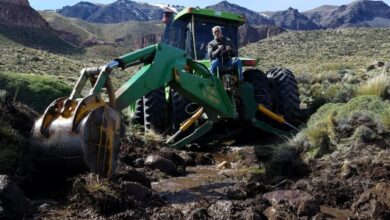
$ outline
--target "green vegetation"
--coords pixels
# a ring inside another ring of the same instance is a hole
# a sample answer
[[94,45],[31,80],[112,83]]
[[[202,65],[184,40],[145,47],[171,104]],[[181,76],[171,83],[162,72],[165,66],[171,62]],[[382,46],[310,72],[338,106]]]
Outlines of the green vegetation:
[[359,88],[357,93],[360,95],[374,95],[379,96],[383,98],[385,98],[390,95],[390,76],[383,74],[381,74],[369,80],[363,86]]
[[301,74],[316,75],[320,73],[339,72],[337,71],[348,70],[357,73],[365,71],[367,66],[373,62],[378,60],[382,60],[390,56],[390,29],[357,28],[353,29],[322,30],[312,31],[288,32],[248,45],[240,50],[241,55],[260,58],[260,67],[265,70],[273,66],[283,66],[292,70],[297,74]]
[[33,74],[24,74],[0,72],[0,87],[7,91],[14,97],[14,100],[19,101],[29,106],[35,110],[39,112],[43,112],[48,105],[57,98],[69,95],[72,89],[71,87],[53,77]]
[[374,141],[381,138],[382,135],[390,131],[390,126],[389,122],[390,114],[390,101],[384,100],[377,96],[359,96],[352,99],[347,103],[343,104],[329,103],[321,107],[310,119],[307,124],[307,128],[302,131],[297,136],[294,141],[296,145],[300,147],[305,153],[307,159],[318,157],[330,152],[343,145],[344,142],[348,143],[352,141],[367,142]]

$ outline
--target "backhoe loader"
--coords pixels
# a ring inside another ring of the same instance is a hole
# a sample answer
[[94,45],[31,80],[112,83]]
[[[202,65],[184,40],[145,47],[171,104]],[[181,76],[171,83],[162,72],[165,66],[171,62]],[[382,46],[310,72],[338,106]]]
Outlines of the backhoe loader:
[[[238,71],[233,68],[220,69],[216,75],[209,72],[210,61],[205,50],[205,45],[212,39],[211,28],[216,25],[222,26],[224,34],[237,44],[238,27],[245,22],[245,17],[231,13],[197,8],[187,8],[174,17],[170,12],[164,13],[164,20],[167,26],[161,43],[145,47],[117,58],[105,65],[98,67],[84,68],[70,96],[55,100],[35,123],[32,131],[31,146],[42,164],[54,168],[76,169],[87,166],[90,170],[103,176],[109,176],[115,171],[121,136],[121,110],[133,105],[134,120],[148,128],[171,129],[170,135],[165,144],[170,147],[179,148],[198,139],[203,136],[219,123],[244,121],[266,132],[278,135],[287,134],[284,126],[274,127],[274,121],[295,129],[294,124],[299,118],[299,95],[295,79],[291,71],[281,68],[273,68],[266,73],[254,68],[257,63],[257,59],[240,58],[245,68],[243,81],[238,81]],[[136,65],[142,66],[135,74],[118,89],[113,88],[110,78],[114,69],[125,69]],[[88,80],[92,86],[87,96],[82,97],[82,91]],[[192,112],[187,111],[190,104],[196,107]],[[103,91],[108,94],[103,96]]]

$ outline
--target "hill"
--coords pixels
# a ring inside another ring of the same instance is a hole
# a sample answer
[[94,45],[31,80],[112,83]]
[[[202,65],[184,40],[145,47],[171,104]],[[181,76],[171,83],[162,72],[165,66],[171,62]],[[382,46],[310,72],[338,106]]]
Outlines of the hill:
[[290,8],[285,11],[283,11],[277,12],[272,14],[271,19],[276,23],[274,24],[282,28],[293,30],[313,30],[320,29],[320,26],[315,23],[303,14],[299,13],[297,9],[294,9],[290,7]]
[[253,57],[260,55],[260,66],[264,69],[274,66],[284,66],[293,69],[297,74],[304,73],[308,73],[319,74],[330,70],[347,69],[359,70],[364,69],[371,63],[377,60],[383,60],[389,57],[390,53],[387,48],[390,48],[390,29],[351,28],[350,29],[324,30],[292,32],[287,32],[246,46],[240,50],[240,53]]
[[127,50],[131,50],[135,48],[140,48],[147,45],[149,43],[153,43],[157,42],[163,30],[163,24],[160,22],[147,22],[131,21],[113,24],[99,24],[87,22],[76,18],[69,18],[53,12],[41,12],[41,14],[50,25],[50,26],[59,31],[64,31],[71,32],[75,37],[72,39],[67,39],[78,46],[83,47],[102,46],[102,45],[118,47],[123,47]]
[[326,28],[353,27],[390,27],[390,8],[387,4],[382,1],[376,1],[359,0],[351,2],[350,4],[336,7],[332,6],[324,6],[308,11],[304,13],[306,15],[319,25]]
[[81,50],[62,40],[59,36],[65,36],[69,35],[66,31],[60,32],[53,30],[37,11],[30,7],[28,0],[18,0],[14,1],[6,0],[2,0],[0,3],[0,34],[2,37],[26,46],[50,51],[58,53],[79,53]]

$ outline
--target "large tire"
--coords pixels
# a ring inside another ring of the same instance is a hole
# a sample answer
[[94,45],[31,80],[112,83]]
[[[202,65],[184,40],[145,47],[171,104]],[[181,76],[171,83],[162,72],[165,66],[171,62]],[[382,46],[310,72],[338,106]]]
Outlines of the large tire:
[[168,109],[167,108],[167,104],[165,96],[165,90],[164,88],[160,88],[151,92],[143,97],[144,115],[144,123],[145,129],[152,129],[158,133],[162,133],[166,131],[167,129],[168,120],[167,113]]
[[274,88],[275,99],[273,111],[283,116],[286,121],[294,125],[298,125],[300,123],[301,119],[300,103],[299,92],[296,79],[291,71],[287,69],[283,68],[271,68],[267,73],[267,77],[273,82]]
[[[180,126],[181,122],[182,123],[191,117],[199,106],[198,105],[193,103],[189,100],[184,97],[177,92],[173,90],[172,90],[171,94],[172,100],[171,115],[172,129],[173,133],[174,133],[179,130]],[[192,126],[182,135],[184,136],[187,134],[192,133],[194,130],[194,126]]]
[[[271,84],[265,73],[260,70],[256,69],[252,69],[248,70],[243,73],[245,81],[250,83],[253,87],[254,91],[254,95],[255,101],[258,105],[262,104],[264,106],[269,109],[272,109],[273,105],[272,93]],[[266,120],[265,116],[259,112],[256,114],[256,118],[260,120]]]

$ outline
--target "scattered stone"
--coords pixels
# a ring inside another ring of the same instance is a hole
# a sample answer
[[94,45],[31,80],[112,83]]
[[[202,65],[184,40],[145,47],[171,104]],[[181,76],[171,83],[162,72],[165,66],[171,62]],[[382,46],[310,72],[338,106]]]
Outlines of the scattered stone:
[[126,181],[130,181],[139,183],[146,187],[151,188],[151,182],[146,176],[144,173],[139,172],[135,169],[129,166],[124,166],[123,168],[122,166],[117,169],[117,173],[116,174],[113,178],[113,180],[117,182]]
[[224,169],[231,168],[231,164],[226,161],[225,161],[221,162],[221,163],[217,165],[217,169]]
[[366,69],[367,72],[372,70],[376,69],[376,66],[374,64],[370,64],[372,65],[369,65]]
[[169,160],[166,158],[159,155],[149,155],[146,160],[145,163],[146,166],[153,169],[157,169],[164,173],[168,174],[169,175],[178,175],[178,171],[176,165],[170,160]]
[[353,212],[350,210],[346,210],[335,208],[330,207],[326,206],[320,206],[320,211],[324,214],[325,214],[332,217],[330,218],[341,219],[350,219],[350,217],[353,217]]
[[50,206],[50,204],[46,203],[41,204],[38,208],[38,210],[43,211],[47,210]]
[[32,206],[30,202],[24,195],[22,191],[8,176],[4,175],[0,175],[0,201],[2,201],[1,205],[4,212],[7,217],[16,219],[30,214],[32,210]]
[[188,220],[195,220],[208,219],[211,217],[208,214],[207,210],[204,208],[199,208],[197,209],[196,209],[192,211],[187,219]]
[[196,154],[192,152],[182,151],[179,155],[184,159],[186,166],[196,166],[196,160],[195,162],[196,156]]
[[349,178],[356,174],[357,174],[357,169],[353,166],[352,166],[350,161],[349,160],[345,160],[341,168],[340,177],[344,179],[348,179]]
[[382,67],[386,64],[382,61],[377,61],[376,64],[378,67]]
[[121,190],[122,198],[126,198],[124,199],[131,203],[137,202],[148,206],[156,207],[164,205],[164,203],[162,199],[150,189],[138,183],[132,182],[124,181],[119,186]]
[[298,207],[304,203],[306,203],[306,206],[308,206],[310,202],[315,204],[314,197],[307,193],[307,192],[299,190],[276,190],[278,191],[274,191],[267,193],[266,193],[262,196],[269,201],[272,205],[276,205],[284,203],[286,203],[293,207],[293,208],[298,209]]
[[215,164],[215,160],[211,153],[206,153],[204,154],[198,154],[196,158],[196,164],[199,165],[211,165]]
[[353,135],[353,139],[357,140],[364,143],[372,141],[376,139],[377,137],[377,135],[375,131],[370,128],[366,126],[362,125],[357,128],[356,129]]
[[138,158],[134,160],[134,166],[138,168],[144,167],[145,166],[145,162],[143,158]]

